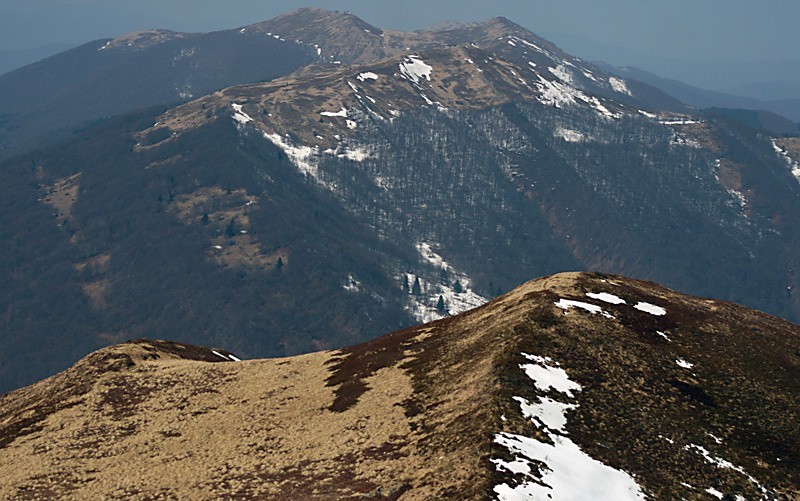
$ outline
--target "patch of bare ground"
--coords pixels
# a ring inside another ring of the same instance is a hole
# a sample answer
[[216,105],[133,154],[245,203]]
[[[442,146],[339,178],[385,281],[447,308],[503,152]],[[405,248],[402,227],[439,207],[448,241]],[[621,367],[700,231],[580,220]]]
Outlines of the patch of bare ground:
[[156,161],[152,162],[145,167],[147,169],[153,169],[172,164],[182,159],[183,157],[182,155],[178,154],[163,160]]
[[744,188],[742,181],[742,171],[745,167],[738,163],[732,161],[726,158],[720,158],[717,164],[717,168],[716,175],[721,185],[731,193],[737,194],[743,202],[743,214],[748,217],[752,216],[752,207],[746,202],[753,195],[751,191]]
[[219,265],[239,268],[268,270],[287,265],[289,261],[289,250],[285,248],[265,249],[259,237],[253,233],[249,216],[250,209],[258,203],[258,197],[247,194],[244,189],[226,190],[220,187],[202,187],[190,193],[177,196],[170,208],[183,223],[204,228],[209,237],[210,243],[206,254]]
[[108,304],[106,300],[108,294],[111,288],[112,283],[110,279],[106,278],[102,278],[82,285],[82,291],[90,300],[94,308],[101,310],[107,308]]
[[776,138],[775,143],[785,151],[787,152],[788,156],[796,162],[800,163],[800,137],[786,137],[784,138]]
[[111,258],[110,254],[106,253],[98,254],[82,262],[74,264],[73,267],[76,271],[82,272],[87,271],[93,273],[101,273],[107,271],[110,264]]
[[696,122],[692,121],[690,117],[687,117],[687,123],[670,125],[670,126],[680,133],[686,138],[699,147],[706,149],[714,153],[720,153],[722,149],[713,127],[706,121]]
[[63,225],[72,215],[71,210],[78,197],[80,185],[79,183],[80,173],[74,175],[56,180],[51,184],[45,185],[41,187],[43,194],[41,201],[54,209],[54,217],[59,225]]

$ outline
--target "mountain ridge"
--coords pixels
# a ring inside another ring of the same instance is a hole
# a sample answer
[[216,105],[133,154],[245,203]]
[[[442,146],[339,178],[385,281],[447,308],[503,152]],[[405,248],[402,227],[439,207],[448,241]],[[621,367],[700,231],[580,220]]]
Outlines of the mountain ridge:
[[[0,397],[0,424],[9,440],[0,444],[0,466],[7,481],[0,485],[1,495],[76,498],[91,496],[258,496],[281,495],[348,498],[368,496],[401,499],[458,496],[507,499],[514,495],[617,494],[627,498],[723,495],[765,498],[796,495],[798,464],[795,409],[787,405],[796,393],[800,360],[792,353],[800,341],[798,326],[730,303],[681,295],[652,283],[595,273],[565,273],[531,281],[477,309],[455,317],[399,331],[351,348],[281,359],[237,361],[229,352],[142,339],[98,351],[64,373]],[[575,470],[538,455],[539,449],[552,458],[568,456]]]

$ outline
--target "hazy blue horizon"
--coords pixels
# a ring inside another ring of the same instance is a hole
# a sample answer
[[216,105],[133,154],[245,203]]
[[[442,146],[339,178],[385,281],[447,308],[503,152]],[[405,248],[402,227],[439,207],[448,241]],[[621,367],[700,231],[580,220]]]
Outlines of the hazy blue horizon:
[[[795,24],[800,17],[800,3],[795,0],[766,0],[760,3],[749,0],[675,0],[669,3],[656,0],[565,0],[557,2],[511,0],[422,2],[417,0],[386,4],[359,0],[293,1],[232,0],[224,3],[210,0],[180,0],[125,2],[117,0],[5,0],[0,7],[0,52],[28,50],[50,44],[78,44],[101,38],[114,37],[138,29],[164,28],[179,31],[210,31],[232,28],[268,19],[303,6],[349,11],[370,23],[383,28],[414,30],[449,20],[471,22],[502,15],[549,39],[581,57],[603,60],[612,64],[639,66],[667,77],[682,79],[689,83],[722,89],[730,77],[715,79],[716,70],[710,68],[704,79],[702,62],[729,63],[729,74],[734,74],[737,62],[767,62],[780,73],[782,63],[800,63],[800,41]],[[740,75],[741,82],[730,82],[732,87],[776,80],[800,88],[800,64],[796,64],[779,75]]]

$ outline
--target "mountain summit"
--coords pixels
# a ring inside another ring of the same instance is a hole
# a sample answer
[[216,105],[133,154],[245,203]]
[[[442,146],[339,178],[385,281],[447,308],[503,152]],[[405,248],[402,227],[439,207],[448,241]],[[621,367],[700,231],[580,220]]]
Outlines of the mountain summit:
[[229,352],[159,341],[139,340],[94,352],[69,370],[0,398],[0,496],[12,498],[204,497],[376,498],[399,499],[440,498],[647,499],[726,497],[741,499],[784,498],[798,495],[800,463],[796,400],[800,386],[800,328],[784,321],[728,303],[681,295],[654,284],[607,275],[567,273],[532,281],[484,306],[456,317],[394,333],[355,347],[282,359],[241,361]]

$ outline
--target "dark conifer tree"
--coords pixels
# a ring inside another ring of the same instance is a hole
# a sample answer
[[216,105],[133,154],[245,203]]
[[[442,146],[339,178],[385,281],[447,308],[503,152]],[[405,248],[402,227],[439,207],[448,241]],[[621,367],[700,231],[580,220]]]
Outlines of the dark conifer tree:
[[412,287],[412,294],[416,295],[417,296],[421,295],[421,287],[420,282],[418,277],[416,277]]

